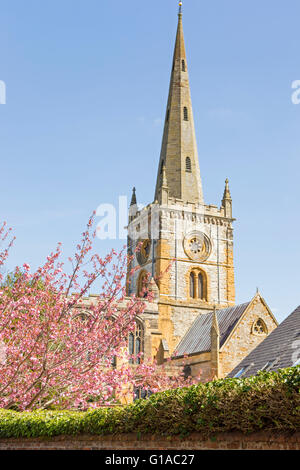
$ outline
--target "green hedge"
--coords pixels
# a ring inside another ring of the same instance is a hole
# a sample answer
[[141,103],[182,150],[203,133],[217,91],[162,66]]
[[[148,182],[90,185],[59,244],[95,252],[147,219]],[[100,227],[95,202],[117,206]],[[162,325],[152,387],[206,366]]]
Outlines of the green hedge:
[[49,411],[19,412],[0,409],[0,438],[15,437],[36,437],[62,435],[72,435],[84,433],[100,435],[127,433],[135,433],[139,436],[148,433],[170,436],[176,434],[184,436],[192,432],[198,432],[208,435],[219,432],[240,431],[244,433],[250,433],[261,430],[291,432],[300,431],[300,366],[269,373],[262,372],[255,376],[244,379],[224,379],[183,389],[178,389],[155,394],[146,400],[139,400],[129,406],[112,408],[102,408],[85,412],[65,411]]

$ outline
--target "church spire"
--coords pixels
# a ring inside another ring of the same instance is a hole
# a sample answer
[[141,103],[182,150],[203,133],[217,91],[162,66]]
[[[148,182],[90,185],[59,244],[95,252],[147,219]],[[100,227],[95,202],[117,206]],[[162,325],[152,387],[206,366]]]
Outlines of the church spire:
[[137,188],[133,187],[132,193],[131,204],[130,202],[129,213],[129,222],[133,220],[136,215],[138,210],[136,194],[136,189]]
[[165,166],[166,178],[168,182],[169,198],[175,198],[187,202],[204,204],[203,198],[194,123],[188,72],[182,21],[182,1],[179,5],[178,23],[170,85],[161,152],[155,194],[155,199],[161,203],[161,199],[163,183],[163,169]]
[[136,188],[134,187],[133,186],[132,195],[130,206],[133,206],[137,204],[136,193]]

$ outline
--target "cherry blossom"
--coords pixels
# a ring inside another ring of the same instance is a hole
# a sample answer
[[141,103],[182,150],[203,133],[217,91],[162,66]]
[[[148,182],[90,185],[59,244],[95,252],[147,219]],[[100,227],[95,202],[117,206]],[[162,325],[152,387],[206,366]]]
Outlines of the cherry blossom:
[[[159,366],[152,360],[144,361],[142,356],[137,366],[130,364],[128,354],[128,334],[134,330],[136,316],[142,317],[147,302],[152,302],[151,292],[147,292],[147,299],[126,295],[126,286],[135,270],[128,271],[132,260],[124,250],[118,254],[114,249],[102,259],[93,249],[93,215],[89,220],[73,257],[69,257],[71,271],[63,264],[61,242],[37,270],[31,273],[29,264],[24,263],[22,269],[18,267],[4,279],[0,275],[0,344],[1,348],[0,371],[0,408],[26,410],[51,408],[86,409],[125,400],[130,401],[134,388],[139,387],[154,392],[193,383],[184,379],[183,375],[173,370],[170,364]],[[0,253],[0,269],[5,262],[15,239],[9,240],[11,231],[3,224],[0,228],[0,239],[6,245]],[[98,296],[88,297],[92,286],[98,290]]]

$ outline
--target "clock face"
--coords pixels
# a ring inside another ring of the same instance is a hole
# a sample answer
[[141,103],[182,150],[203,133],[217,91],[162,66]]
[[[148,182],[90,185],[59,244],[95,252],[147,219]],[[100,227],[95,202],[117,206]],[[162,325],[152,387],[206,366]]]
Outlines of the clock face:
[[189,247],[191,252],[196,256],[200,256],[204,252],[205,248],[205,243],[204,243],[196,237],[193,237],[189,242]]
[[151,241],[148,239],[144,240],[139,240],[138,244],[142,243],[142,244],[139,251],[137,253],[137,259],[140,265],[143,265],[148,261],[150,253],[151,245]]
[[211,243],[209,237],[205,234],[201,232],[196,231],[191,233],[187,234],[184,240],[184,250],[188,257],[196,261],[205,261],[209,257],[211,250]]

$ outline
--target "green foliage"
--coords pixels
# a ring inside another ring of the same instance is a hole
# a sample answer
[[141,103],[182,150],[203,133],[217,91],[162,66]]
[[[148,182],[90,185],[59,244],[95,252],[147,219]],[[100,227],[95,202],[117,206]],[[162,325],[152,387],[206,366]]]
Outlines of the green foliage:
[[[16,270],[11,272],[7,274],[0,287],[6,290],[7,294],[9,293],[9,294],[17,300],[17,296],[16,291],[13,295],[13,290],[17,285],[18,283],[22,282],[22,281],[24,277],[24,273],[17,268]],[[31,280],[26,283],[27,287],[30,288],[34,288],[37,290],[41,290],[41,291],[45,290],[45,284],[43,280],[44,279],[38,278],[37,279]]]
[[170,436],[176,434],[183,437],[192,432],[199,432],[212,438],[215,433],[237,431],[249,433],[261,430],[287,432],[299,431],[300,425],[300,366],[269,373],[263,371],[256,376],[243,379],[223,379],[205,384],[153,394],[148,400],[139,400],[129,406],[110,408],[102,408],[85,412],[75,411],[49,411],[21,412],[0,409],[0,437],[36,437],[62,435],[72,435],[84,433],[98,435],[134,433],[138,436],[148,433]]

